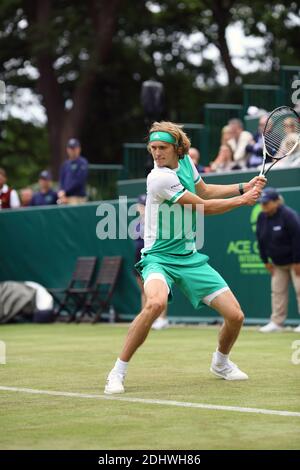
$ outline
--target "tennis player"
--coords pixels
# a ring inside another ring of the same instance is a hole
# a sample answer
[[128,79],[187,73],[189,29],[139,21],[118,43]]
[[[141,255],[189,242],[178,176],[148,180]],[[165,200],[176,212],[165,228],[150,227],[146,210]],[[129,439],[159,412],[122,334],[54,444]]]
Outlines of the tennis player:
[[[182,211],[188,207],[193,208],[194,214],[198,211],[206,214],[221,214],[239,207],[255,205],[267,180],[259,175],[247,183],[227,185],[214,185],[206,184],[198,173],[188,153],[190,141],[179,125],[169,122],[155,122],[150,129],[148,147],[154,160],[154,168],[147,177],[147,195],[145,219],[145,243],[141,260],[135,265],[143,279],[146,298],[145,306],[130,326],[122,351],[107,379],[104,394],[124,393],[124,381],[130,359],[147,337],[152,324],[166,307],[168,300],[172,300],[172,286],[175,282],[196,309],[206,304],[217,311],[225,320],[220,330],[216,352],[213,353],[210,371],[218,377],[227,380],[245,380],[249,377],[229,359],[229,354],[239,334],[244,317],[241,307],[222,276],[207,263],[209,257],[197,251],[195,241],[191,239],[190,234],[185,232],[178,236],[178,226],[172,217],[161,216],[164,205],[180,207]],[[197,229],[192,225],[193,234]],[[168,232],[170,237],[164,236]]]

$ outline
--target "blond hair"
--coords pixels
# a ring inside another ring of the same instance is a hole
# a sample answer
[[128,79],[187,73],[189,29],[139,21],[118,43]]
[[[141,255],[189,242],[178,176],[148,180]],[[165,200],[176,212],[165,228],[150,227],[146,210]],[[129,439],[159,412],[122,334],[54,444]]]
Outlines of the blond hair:
[[[179,159],[183,158],[188,152],[191,146],[191,142],[183,130],[182,131],[183,126],[181,125],[166,121],[159,122],[155,122],[153,123],[149,132],[149,136],[153,132],[167,132],[173,136],[176,140],[176,144],[174,145],[176,149]],[[151,154],[151,149],[149,143],[147,149]]]
[[[232,136],[231,130],[229,125],[226,125],[222,128],[221,133],[221,145],[223,144],[227,144],[228,141]],[[231,134],[231,137],[225,137],[226,132],[227,134]]]

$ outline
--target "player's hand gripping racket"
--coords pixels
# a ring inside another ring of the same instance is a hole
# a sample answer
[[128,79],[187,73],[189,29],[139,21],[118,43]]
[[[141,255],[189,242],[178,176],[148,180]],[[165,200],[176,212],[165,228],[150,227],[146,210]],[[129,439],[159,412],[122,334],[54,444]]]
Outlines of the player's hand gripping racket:
[[[293,153],[299,145],[300,135],[300,119],[297,113],[292,108],[285,106],[281,106],[272,111],[266,123],[262,134],[263,146],[263,165],[259,176],[265,176],[274,164]],[[274,160],[270,166],[265,170],[267,155]]]

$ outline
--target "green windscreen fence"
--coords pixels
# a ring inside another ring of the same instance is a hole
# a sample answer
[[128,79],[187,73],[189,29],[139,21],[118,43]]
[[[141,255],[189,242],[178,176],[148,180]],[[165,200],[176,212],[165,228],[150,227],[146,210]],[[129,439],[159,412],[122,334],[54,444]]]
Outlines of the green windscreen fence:
[[[23,281],[28,280],[39,282],[46,287],[66,287],[68,283],[78,256],[96,256],[100,259],[104,256],[120,255],[123,259],[121,275],[117,285],[114,301],[117,311],[127,314],[136,314],[139,307],[138,302],[139,294],[135,279],[133,267],[134,261],[134,249],[132,240],[125,239],[116,241],[110,240],[101,240],[96,236],[97,223],[103,219],[95,214],[99,203],[90,203],[85,205],[65,207],[51,206],[44,208],[26,208],[19,210],[0,210],[0,281],[9,280]],[[119,234],[119,229],[126,233],[127,227],[126,220],[119,228],[118,203],[112,203],[108,207],[104,201],[101,205],[103,210],[115,208],[118,225],[116,229]]]
[[123,166],[115,164],[89,164],[88,171],[88,179],[87,192],[89,201],[113,199],[117,197],[117,182],[121,177],[123,173]]
[[182,125],[184,126],[184,130],[188,136],[191,142],[191,146],[197,148],[200,153],[200,162],[202,165],[206,165],[209,163],[208,152],[208,135],[207,130],[205,126],[201,124],[192,124],[186,123]]
[[124,143],[123,146],[123,163],[124,169],[122,175],[122,179],[126,179],[139,178],[145,177],[147,173],[147,166],[149,163],[149,155],[146,143]]
[[243,96],[244,114],[246,115],[247,111],[250,106],[255,106],[259,108],[263,109],[267,111],[271,111],[275,108],[283,104],[282,99],[282,91],[280,86],[270,85],[243,85]]
[[[132,219],[126,216],[125,206],[133,204],[133,199],[121,203],[117,201],[96,203],[70,207],[55,207],[0,211],[0,280],[36,281],[47,287],[64,287],[68,284],[77,256],[98,256],[99,260],[105,255],[121,255],[123,259],[122,271],[114,294],[114,304],[122,319],[132,319],[140,309],[140,297],[134,274],[134,245],[132,239],[126,239],[127,228]],[[248,323],[265,321],[271,313],[270,300],[270,277],[264,268],[259,257],[255,235],[255,225],[260,209],[260,204],[253,207],[244,207],[223,215],[206,217],[204,244],[202,251],[209,256],[211,265],[223,275],[240,302]],[[174,293],[174,302],[169,305],[169,314],[172,319],[178,321],[213,321],[218,318],[215,312],[207,307],[196,311],[176,287]],[[287,204],[300,213],[300,188],[286,188],[281,191]],[[290,291],[289,320],[295,323],[299,322],[294,292]],[[108,239],[99,239],[97,234],[107,232]],[[106,219],[110,213],[110,222]]]
[[253,134],[255,134],[256,133],[258,129],[259,119],[258,117],[249,116],[245,116],[244,119],[244,126],[245,130],[250,132]]
[[297,100],[299,100],[300,96],[299,92],[296,91],[300,89],[300,66],[282,66],[280,69],[280,83],[282,94],[283,104],[290,106],[295,106]]

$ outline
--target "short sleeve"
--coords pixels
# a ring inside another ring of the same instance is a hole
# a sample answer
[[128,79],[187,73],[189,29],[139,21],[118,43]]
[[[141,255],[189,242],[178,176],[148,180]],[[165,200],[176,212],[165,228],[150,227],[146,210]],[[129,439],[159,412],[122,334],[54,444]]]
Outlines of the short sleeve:
[[195,184],[199,183],[200,179],[201,181],[201,176],[200,176],[194,163],[191,157],[188,155],[189,160],[193,173],[193,179]]
[[148,181],[148,192],[152,194],[154,197],[174,203],[178,201],[178,200],[186,191],[176,174],[172,172],[161,172],[157,171],[152,173]]

